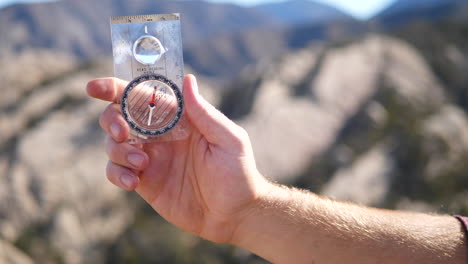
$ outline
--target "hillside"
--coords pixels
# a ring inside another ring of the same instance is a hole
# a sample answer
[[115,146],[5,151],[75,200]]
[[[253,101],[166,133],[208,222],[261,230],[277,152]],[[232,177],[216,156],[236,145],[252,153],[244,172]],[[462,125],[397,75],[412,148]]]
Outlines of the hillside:
[[418,10],[431,9],[439,7],[446,5],[451,5],[466,2],[465,0],[415,0],[411,1],[397,0],[379,14],[384,16],[398,13],[407,12],[413,10]]
[[350,15],[338,9],[322,3],[306,0],[290,0],[290,1],[274,3],[268,3],[255,6],[254,9],[262,12],[273,17],[277,18],[286,24],[320,24],[333,21],[344,20],[354,20]]
[[[318,43],[328,41],[345,41],[352,40],[365,35],[366,31],[366,27],[363,22],[353,20],[349,21],[340,21],[330,22],[323,24],[299,25],[295,27],[282,28],[273,30],[261,29],[239,33],[226,33],[217,35],[213,40],[197,42],[186,45],[185,61],[201,74],[217,78],[221,77],[229,79],[236,78],[242,71],[248,71],[257,64],[265,64],[272,63],[279,58],[292,51],[304,48],[313,43]],[[217,65],[223,65],[221,68]]]
[[468,40],[467,36],[468,28],[468,23],[463,21],[447,19],[436,24],[428,22],[415,23],[408,26],[404,29],[394,33],[395,36],[406,40],[419,50],[423,55],[435,73],[447,89],[446,90],[452,100],[465,110],[468,110],[468,92],[467,88],[468,78],[466,72],[468,52]]
[[248,131],[253,141],[259,168],[267,175],[275,179],[281,179],[332,197],[370,205],[413,210],[436,210],[442,203],[446,206],[443,210],[468,212],[464,190],[468,184],[467,171],[464,161],[468,156],[468,121],[464,107],[451,97],[452,85],[440,81],[439,76],[435,75],[432,68],[416,50],[404,42],[390,38],[376,36],[342,46],[314,45],[307,49],[287,55],[276,65],[264,68],[258,75],[252,74],[233,85],[233,89],[225,96],[221,108],[228,115],[237,119]]
[[417,21],[437,21],[446,18],[466,20],[468,13],[468,1],[464,0],[416,0],[410,1],[402,0],[398,0],[375,16],[372,20],[380,23],[387,27],[403,26],[409,23]]

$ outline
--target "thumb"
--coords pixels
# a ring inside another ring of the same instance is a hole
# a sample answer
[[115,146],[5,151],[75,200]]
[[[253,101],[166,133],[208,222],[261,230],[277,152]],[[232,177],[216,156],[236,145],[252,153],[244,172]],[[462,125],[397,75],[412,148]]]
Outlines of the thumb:
[[194,75],[187,75],[184,80],[184,95],[186,106],[187,114],[191,122],[202,135],[212,144],[230,144],[239,143],[239,137],[243,130],[242,128],[237,125],[208,102],[199,94],[197,81]]

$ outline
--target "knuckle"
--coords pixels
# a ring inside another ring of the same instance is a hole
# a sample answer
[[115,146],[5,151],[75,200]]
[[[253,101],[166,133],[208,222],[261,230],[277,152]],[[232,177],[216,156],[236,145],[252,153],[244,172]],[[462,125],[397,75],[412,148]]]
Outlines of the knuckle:
[[108,123],[109,115],[109,110],[111,109],[112,105],[113,104],[111,104],[107,106],[101,115],[99,121],[100,125],[102,129],[106,130],[106,127],[109,122]]
[[233,142],[236,148],[242,149],[249,141],[249,136],[246,130],[243,128],[239,126],[236,126],[236,127],[233,132],[234,132]]
[[112,162],[110,161],[108,161],[106,168],[106,176],[109,181],[112,181],[113,179],[113,166],[114,166]]
[[109,105],[108,105],[101,115],[99,119],[99,123],[102,129],[106,131],[108,131],[108,127],[120,114],[119,110],[119,106],[116,104],[111,104]]
[[117,143],[109,136],[106,137],[106,142],[105,146],[106,152],[108,156],[108,157],[112,159],[117,151]]
[[101,115],[99,119],[99,123],[100,127],[104,130],[106,130],[105,121],[104,114],[101,114]]
[[106,81],[102,83],[103,87],[104,97],[105,98],[108,100],[110,100],[114,97],[115,93],[115,78],[109,78],[104,80]]
[[121,111],[120,110],[120,105],[121,104],[113,103],[109,105],[109,113],[110,111],[112,115],[119,115]]
[[237,137],[244,143],[249,140],[249,135],[247,131],[242,127],[238,126],[238,128],[236,132]]

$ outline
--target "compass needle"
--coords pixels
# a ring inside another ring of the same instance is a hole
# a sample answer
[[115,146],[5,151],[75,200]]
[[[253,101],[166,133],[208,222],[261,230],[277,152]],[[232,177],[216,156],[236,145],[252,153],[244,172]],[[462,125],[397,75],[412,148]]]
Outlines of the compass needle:
[[151,126],[152,117],[153,113],[154,107],[150,107],[150,111],[148,121],[148,126]]
[[152,99],[149,103],[150,112],[149,113],[148,122],[148,126],[151,126],[151,123],[153,115],[153,111],[156,106],[156,98],[157,86],[154,86],[153,94],[152,95]]

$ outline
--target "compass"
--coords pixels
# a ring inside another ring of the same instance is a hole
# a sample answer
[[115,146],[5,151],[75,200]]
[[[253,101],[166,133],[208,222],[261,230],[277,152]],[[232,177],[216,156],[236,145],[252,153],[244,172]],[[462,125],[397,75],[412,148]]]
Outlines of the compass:
[[121,101],[122,115],[136,136],[143,138],[153,137],[157,137],[167,133],[175,127],[181,119],[183,111],[183,98],[179,87],[173,82],[162,75],[154,74],[147,74],[138,77],[129,83],[123,93]]

